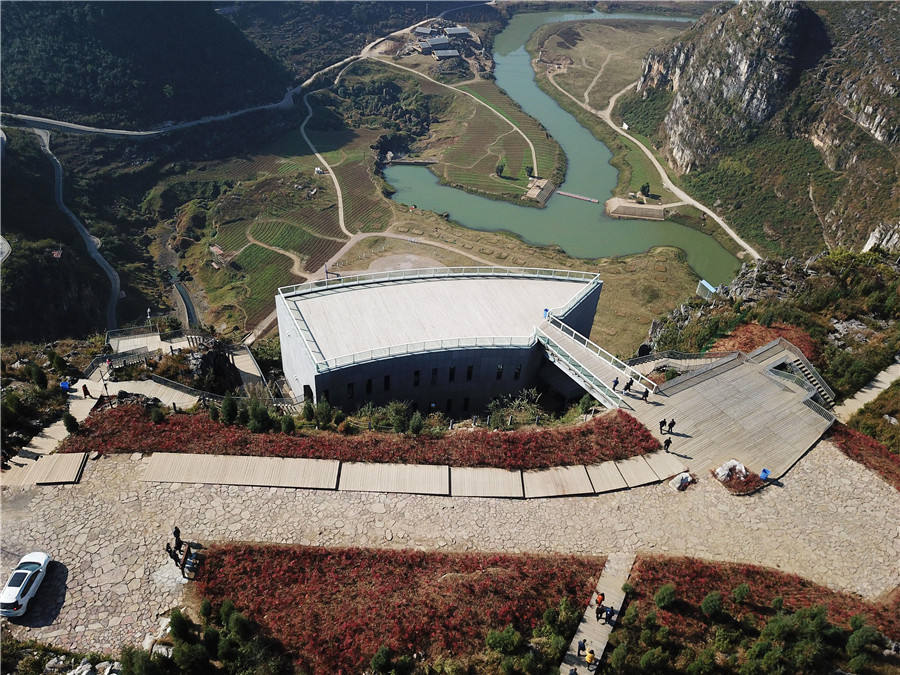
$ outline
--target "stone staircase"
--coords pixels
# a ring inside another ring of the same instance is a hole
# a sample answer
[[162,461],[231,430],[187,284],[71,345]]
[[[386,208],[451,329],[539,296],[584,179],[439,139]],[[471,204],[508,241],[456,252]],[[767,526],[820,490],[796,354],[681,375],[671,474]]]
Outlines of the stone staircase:
[[791,372],[802,378],[813,387],[826,408],[833,408],[835,404],[835,394],[826,383],[824,379],[812,365],[795,346],[782,338],[778,338],[752,352],[748,355],[750,359],[764,367],[771,369],[783,365]]

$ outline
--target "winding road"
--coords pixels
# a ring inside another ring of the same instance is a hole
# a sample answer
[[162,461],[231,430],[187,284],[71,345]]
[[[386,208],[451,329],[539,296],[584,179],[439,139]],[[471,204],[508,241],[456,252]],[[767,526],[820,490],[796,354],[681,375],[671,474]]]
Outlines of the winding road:
[[89,232],[78,218],[63,202],[63,174],[61,164],[50,149],[50,132],[45,129],[33,129],[34,133],[38,136],[42,150],[50,159],[54,167],[55,179],[55,187],[54,194],[57,206],[70,220],[75,226],[85,244],[89,256],[95,260],[110,280],[111,286],[110,295],[107,305],[107,330],[116,330],[116,305],[121,289],[120,280],[116,271],[99,252],[96,245]]

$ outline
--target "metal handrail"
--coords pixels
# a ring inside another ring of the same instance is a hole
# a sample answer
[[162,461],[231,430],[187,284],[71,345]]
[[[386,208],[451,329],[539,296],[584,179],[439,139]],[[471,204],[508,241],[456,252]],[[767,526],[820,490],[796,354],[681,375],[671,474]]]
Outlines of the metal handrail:
[[829,422],[829,427],[836,420],[835,416],[810,398],[805,398],[802,402],[805,406],[812,410]]
[[657,352],[641,357],[636,357],[628,360],[627,363],[632,366],[657,360],[661,360],[669,358],[679,360],[693,360],[715,358],[725,358],[723,357],[734,355],[738,351],[703,352],[705,353],[687,353],[671,350],[667,350],[662,352]]
[[106,343],[109,343],[110,337],[125,337],[134,335],[157,334],[159,333],[158,329],[154,326],[141,325],[135,327],[111,330],[106,332]]
[[598,279],[599,275],[593,272],[539,268],[482,266],[480,267],[463,267],[429,268],[406,270],[396,270],[377,272],[319,280],[296,285],[279,288],[278,293],[283,296],[319,291],[334,287],[341,287],[390,281],[474,276],[525,277],[589,281]]
[[414,343],[401,344],[353,353],[327,359],[315,363],[317,372],[324,372],[336,368],[379,360],[392,357],[456,349],[488,348],[524,348],[531,347],[534,343],[534,334],[526,337],[501,337],[495,336],[451,338],[423,341]]
[[816,379],[821,387],[832,400],[836,399],[835,393],[827,384],[818,371],[808,360],[803,354],[801,350],[784,338],[778,338],[779,341],[783,348],[790,352],[807,367],[811,374],[815,374]]
[[132,356],[151,353],[147,346],[142,346],[134,349],[121,352],[100,355],[94,358],[83,372],[83,377],[87,379],[92,375],[94,371],[107,361],[112,361],[126,359]]
[[563,361],[579,375],[600,391],[601,395],[611,407],[620,408],[623,402],[622,397],[611,389],[588,368],[582,364],[549,336],[540,329],[536,329],[537,339],[549,349],[552,353]]
[[550,324],[614,367],[635,380],[642,383],[653,392],[657,391],[657,384],[637,371],[629,365],[573,329],[554,316],[550,315],[547,320]]

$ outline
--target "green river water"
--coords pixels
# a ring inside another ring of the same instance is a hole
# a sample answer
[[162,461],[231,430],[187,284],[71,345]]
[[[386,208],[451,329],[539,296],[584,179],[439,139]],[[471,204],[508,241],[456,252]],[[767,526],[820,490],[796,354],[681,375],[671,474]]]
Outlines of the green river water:
[[603,207],[617,183],[617,170],[609,164],[611,152],[535,84],[530,57],[523,45],[537,27],[545,23],[581,19],[620,18],[649,19],[644,15],[546,12],[515,15],[506,29],[496,37],[494,45],[496,83],[529,114],[540,121],[562,147],[568,159],[566,179],[560,189],[600,200],[595,204],[555,194],[542,210],[476,196],[438,183],[437,177],[423,166],[390,166],[385,169],[386,179],[397,191],[392,198],[396,201],[441,213],[448,212],[452,220],[472,229],[486,231],[509,231],[536,245],[556,244],[572,257],[593,258],[639,253],[657,245],[673,246],[683,250],[696,273],[714,285],[730,282],[740,262],[710,236],[684,226],[668,222],[612,219],[605,215]]

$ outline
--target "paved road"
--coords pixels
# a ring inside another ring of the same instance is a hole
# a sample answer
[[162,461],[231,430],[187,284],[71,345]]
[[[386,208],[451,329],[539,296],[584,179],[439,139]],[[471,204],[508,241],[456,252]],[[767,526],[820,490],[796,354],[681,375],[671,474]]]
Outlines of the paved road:
[[175,522],[186,540],[263,542],[382,548],[418,548],[429,551],[482,551],[597,554],[652,552],[761,564],[871,599],[900,585],[900,537],[897,526],[900,494],[871,472],[846,458],[828,442],[821,442],[783,480],[783,487],[772,487],[752,497],[731,497],[707,475],[682,494],[663,484],[594,497],[536,500],[475,499],[229,486],[146,483],[139,481],[149,459],[124,455],[89,462],[80,485],[2,489],[3,537],[0,546],[0,575],[5,575],[24,552],[44,548],[58,561],[29,618],[9,625],[12,634],[84,651],[118,650],[123,643],[139,644],[147,632],[158,630],[158,615],[185,601],[178,571],[162,550]]
[[38,136],[42,150],[50,159],[53,165],[55,174],[55,198],[58,208],[65,213],[76,228],[84,242],[89,256],[95,260],[110,280],[111,286],[110,295],[107,305],[107,330],[115,330],[117,326],[115,312],[121,288],[118,274],[99,252],[95,243],[90,234],[78,218],[63,202],[63,174],[61,164],[50,149],[50,131],[34,128],[34,133]]

